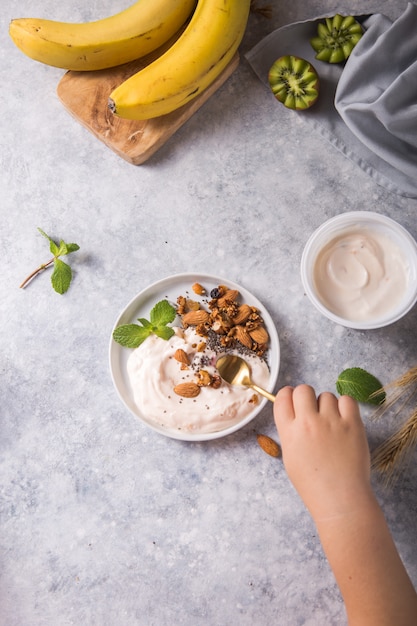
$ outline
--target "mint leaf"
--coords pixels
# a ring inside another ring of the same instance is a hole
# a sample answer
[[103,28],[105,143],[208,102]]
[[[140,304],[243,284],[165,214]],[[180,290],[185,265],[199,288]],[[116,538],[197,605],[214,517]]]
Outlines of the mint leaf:
[[162,327],[158,327],[154,328],[153,332],[159,337],[165,340],[169,340],[175,333],[174,329],[172,327],[164,326],[160,326]]
[[346,369],[340,374],[336,382],[336,389],[340,395],[348,395],[360,402],[375,405],[380,405],[385,401],[386,395],[382,388],[381,382],[374,376],[362,368],[355,367]]
[[51,240],[49,236],[39,227],[37,228],[40,233],[47,239],[50,241]]
[[59,245],[48,235],[40,228],[38,227],[39,233],[49,241],[49,249],[53,256],[50,260],[42,264],[25,279],[20,286],[20,288],[24,288],[33,278],[53,264],[54,268],[51,278],[52,286],[58,293],[63,294],[68,290],[72,279],[72,271],[69,265],[60,260],[59,257],[63,255],[67,255],[80,249],[79,248],[78,244],[72,243],[68,244],[61,239]]
[[138,318],[139,324],[132,324],[122,325],[114,330],[113,335],[114,340],[125,347],[133,348],[137,348],[149,335],[154,334],[162,339],[167,340],[172,337],[175,333],[173,328],[166,325],[175,320],[176,314],[176,309],[165,300],[162,300],[153,307],[150,313],[150,321],[144,318]]
[[132,348],[137,348],[152,332],[149,328],[141,326],[134,324],[125,324],[127,325],[122,325],[116,328],[113,333],[113,338],[116,342],[125,347]]
[[50,245],[50,251],[54,256],[58,256],[60,254],[58,245],[54,242],[52,238],[45,233],[41,228],[38,228],[38,231],[49,241]]
[[68,250],[67,245],[63,240],[60,240],[59,245],[58,253],[57,256],[60,256],[68,254]]
[[144,327],[148,327],[148,328],[152,329],[153,327],[151,323],[151,322],[144,318],[138,318],[138,320]]
[[58,251],[57,256],[67,255],[79,249],[78,245],[73,243],[69,244],[68,244],[62,240],[61,240],[59,244],[59,248]]
[[150,321],[152,325],[157,326],[164,326],[169,323],[174,321],[176,314],[176,310],[173,306],[169,304],[167,300],[162,300],[155,305],[152,309],[150,313]]
[[71,254],[69,253],[74,252],[80,249],[79,245],[75,243],[68,243],[67,245],[66,243],[67,250],[66,254]]
[[68,290],[72,277],[72,271],[70,266],[59,259],[57,257],[54,261],[54,267],[53,272],[51,278],[52,285],[56,292],[62,295],[64,293]]

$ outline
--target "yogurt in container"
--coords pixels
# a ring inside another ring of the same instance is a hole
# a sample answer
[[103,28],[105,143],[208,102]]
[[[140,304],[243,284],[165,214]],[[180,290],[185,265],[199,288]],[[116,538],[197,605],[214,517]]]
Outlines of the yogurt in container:
[[357,211],[339,215],[325,222],[310,237],[303,252],[301,263],[301,277],[307,296],[319,311],[334,322],[356,329],[369,329],[383,327],[401,319],[417,302],[417,243],[402,226],[390,218],[373,212]]

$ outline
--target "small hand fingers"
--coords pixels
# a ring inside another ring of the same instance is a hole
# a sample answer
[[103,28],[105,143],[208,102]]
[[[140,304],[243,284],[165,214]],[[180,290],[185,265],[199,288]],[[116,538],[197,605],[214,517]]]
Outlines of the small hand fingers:
[[294,419],[293,394],[293,387],[287,386],[280,389],[276,397],[274,404],[274,415],[277,426],[278,422],[282,419]]
[[360,419],[360,415],[359,406],[356,400],[349,396],[344,395],[339,398],[338,404],[340,413],[342,417],[348,417],[353,416]]
[[339,414],[339,409],[338,400],[335,395],[330,392],[324,392],[319,395],[317,402],[319,412],[324,415],[325,414],[331,414],[335,415]]
[[301,384],[294,389],[293,398],[293,402],[294,406],[295,416],[299,415],[301,416],[310,415],[318,412],[318,404],[316,396],[314,389],[310,386],[305,384]]

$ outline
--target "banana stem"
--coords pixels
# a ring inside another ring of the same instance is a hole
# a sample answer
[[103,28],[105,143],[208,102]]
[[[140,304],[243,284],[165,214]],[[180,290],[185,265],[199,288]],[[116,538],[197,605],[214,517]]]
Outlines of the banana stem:
[[47,262],[41,265],[35,270],[23,281],[19,287],[19,288],[23,288],[37,275],[41,272],[43,271],[54,262],[55,258],[54,256],[52,259],[51,259]]

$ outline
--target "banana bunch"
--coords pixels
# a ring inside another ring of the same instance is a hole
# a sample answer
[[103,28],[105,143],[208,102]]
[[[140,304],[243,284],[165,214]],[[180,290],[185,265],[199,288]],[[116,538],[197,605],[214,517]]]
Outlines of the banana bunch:
[[98,70],[120,65],[145,56],[167,42],[183,25],[193,12],[196,4],[195,0],[139,0],[123,11],[114,15],[94,22],[78,23],[69,23],[33,18],[12,19],[9,28],[9,33],[13,41],[28,57],[45,64],[69,70],[84,71]]
[[188,103],[209,87],[227,66],[236,52],[244,34],[250,10],[251,0],[196,0],[167,0],[138,0],[135,4],[118,14],[98,21],[79,24],[72,24],[31,18],[12,20],[9,32],[15,44],[28,56],[38,61],[61,68],[75,70],[97,70],[115,66],[137,59],[162,46],[189,20],[182,32],[171,46],[154,61],[119,85],[110,95],[108,106],[115,115],[128,119],[144,120],[167,114]]
[[214,81],[228,64],[236,52],[245,31],[250,9],[250,0],[198,0],[198,4],[188,25],[177,41],[161,56],[152,63],[125,81],[110,94],[109,107],[115,114],[128,119],[146,119],[166,114],[186,104],[201,93]]

